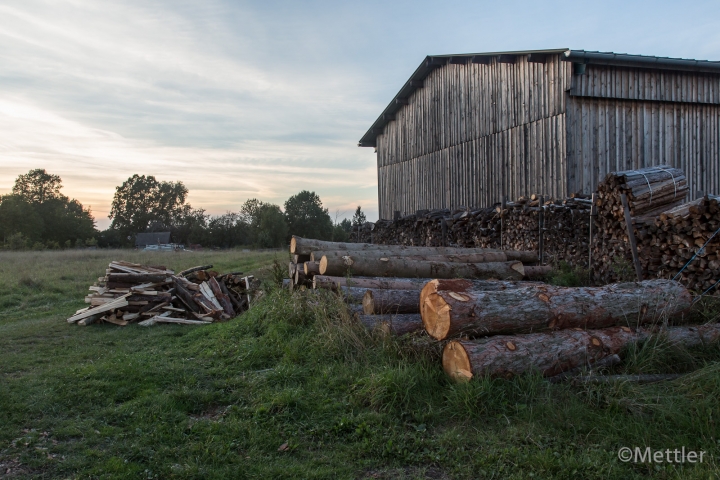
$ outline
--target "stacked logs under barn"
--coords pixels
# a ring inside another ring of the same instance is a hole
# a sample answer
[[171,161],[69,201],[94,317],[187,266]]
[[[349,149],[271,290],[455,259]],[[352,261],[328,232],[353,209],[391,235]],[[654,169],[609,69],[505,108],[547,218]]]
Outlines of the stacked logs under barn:
[[212,269],[212,265],[194,267],[176,274],[164,266],[143,265],[121,261],[114,261],[109,264],[104,277],[99,277],[97,282],[89,288],[91,293],[84,298],[89,307],[77,311],[74,315],[67,319],[68,323],[73,323],[84,326],[93,323],[108,323],[123,326],[133,323],[145,326],[163,323],[202,325],[231,319],[247,310],[252,300],[258,293],[258,283],[253,276],[241,276],[243,272],[233,272],[222,275]]
[[[291,247],[292,254],[309,256],[311,262],[332,257],[346,258],[344,263],[326,262],[340,270],[322,271],[320,263],[307,271],[319,269],[304,286],[335,291],[341,295],[364,328],[396,335],[425,334],[444,344],[443,366],[448,375],[463,381],[478,376],[509,376],[535,371],[555,379],[571,376],[585,369],[612,365],[621,361],[618,354],[631,343],[644,341],[662,325],[682,322],[692,303],[690,291],[677,281],[659,279],[594,287],[558,287],[516,276],[485,276],[481,278],[419,277],[410,273],[427,273],[423,270],[408,271],[405,262],[399,270],[384,270],[369,260],[377,257],[410,259],[421,264],[431,255],[450,255],[453,250],[457,259],[470,254],[459,248],[399,247],[394,249],[381,245],[332,243],[294,237]],[[720,336],[720,324],[699,326],[676,325],[662,329],[669,342],[691,347],[718,340]],[[361,276],[354,276],[348,259],[362,266]],[[507,251],[509,255],[536,260],[524,251]],[[365,270],[365,265],[374,265],[377,270]],[[484,251],[473,255],[495,253]]]
[[422,210],[394,221],[379,220],[372,231],[372,241],[377,244],[416,246],[452,246],[470,248],[535,251],[547,262],[553,263],[564,261],[574,265],[587,266],[591,202],[589,197],[577,194],[568,198],[557,200],[534,195],[488,208],[472,210],[463,208],[452,210]]

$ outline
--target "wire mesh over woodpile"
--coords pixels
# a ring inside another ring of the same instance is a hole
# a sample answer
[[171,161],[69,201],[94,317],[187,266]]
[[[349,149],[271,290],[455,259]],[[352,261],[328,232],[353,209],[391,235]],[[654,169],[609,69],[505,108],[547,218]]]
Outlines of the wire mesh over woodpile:
[[89,288],[90,293],[84,300],[91,305],[67,319],[68,323],[87,325],[97,322],[123,326],[132,323],[147,326],[162,323],[201,325],[231,319],[249,309],[252,300],[261,294],[258,281],[252,276],[241,277],[242,271],[220,274],[212,269],[212,265],[194,267],[176,274],[164,266],[143,265],[121,261],[113,261],[109,265],[105,275]]

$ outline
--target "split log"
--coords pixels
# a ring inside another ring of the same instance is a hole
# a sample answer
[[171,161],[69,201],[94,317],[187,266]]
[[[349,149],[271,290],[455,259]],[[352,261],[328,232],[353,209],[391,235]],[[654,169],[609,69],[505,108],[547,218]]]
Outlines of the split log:
[[193,293],[189,290],[183,284],[180,279],[182,277],[173,277],[173,281],[174,287],[178,296],[181,300],[191,311],[198,314],[200,310],[193,297]]
[[218,301],[222,308],[225,314],[234,317],[235,313],[230,297],[223,292],[219,284],[215,278],[211,278],[207,283],[211,288],[215,297]]
[[201,270],[209,270],[213,268],[212,264],[208,265],[200,266],[193,267],[182,271],[177,275],[183,277],[191,273],[197,272]]
[[498,376],[507,377],[533,371],[539,371],[543,376],[550,377],[587,363],[593,363],[605,357],[618,353],[629,344],[644,341],[653,333],[663,335],[671,345],[681,345],[688,348],[714,343],[720,340],[720,323],[695,326],[670,327],[660,332],[644,328],[614,327],[596,330],[569,329],[548,333],[538,333],[523,335],[501,335],[474,340],[451,341],[444,347],[442,360],[444,371],[450,376],[458,380],[468,380],[475,376]]
[[423,326],[421,318],[419,314],[400,314],[396,315],[359,315],[357,319],[369,330],[379,329],[383,332],[400,336],[409,333],[417,332],[422,330]]
[[108,281],[113,282],[129,283],[134,284],[163,282],[170,279],[170,275],[160,274],[151,274],[121,273],[110,273],[106,276]]
[[465,264],[460,263],[408,260],[402,257],[373,259],[352,259],[348,257],[340,258],[323,256],[320,262],[320,275],[342,276],[347,274],[373,276],[414,277],[491,279],[518,280],[522,279],[524,275],[524,268],[522,262],[496,262]]
[[420,296],[421,313],[426,330],[433,338],[440,340],[460,334],[476,336],[510,333],[519,333],[578,327],[587,328],[602,328],[614,325],[634,325],[652,322],[664,317],[673,317],[681,314],[691,306],[692,298],[687,289],[679,283],[671,280],[649,280],[638,283],[627,283],[596,287],[561,287],[546,285],[523,287],[494,292],[473,289],[471,285],[461,283],[455,280],[433,280],[424,287]]
[[368,315],[391,314],[419,314],[419,306],[420,292],[416,290],[395,290],[373,289],[367,289],[362,299],[363,308],[364,314]]
[[107,312],[127,306],[128,304],[127,298],[130,294],[127,294],[109,303],[77,313],[67,319],[67,323],[74,323],[80,320],[94,316],[102,313]]

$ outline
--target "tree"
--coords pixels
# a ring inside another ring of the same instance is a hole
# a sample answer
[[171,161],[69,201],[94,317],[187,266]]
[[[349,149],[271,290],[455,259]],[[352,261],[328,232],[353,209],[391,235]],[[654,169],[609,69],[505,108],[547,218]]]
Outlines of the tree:
[[285,215],[290,233],[297,236],[327,240],[332,239],[333,227],[332,221],[327,209],[322,207],[322,202],[317,194],[304,190],[296,195],[289,198],[285,203]]
[[365,214],[361,210],[361,206],[358,206],[354,214],[352,221],[352,225],[353,227],[365,225],[363,224],[366,223],[366,218]]
[[272,248],[281,247],[287,243],[288,228],[285,217],[280,209],[278,205],[265,203],[257,199],[249,199],[242,205],[240,215],[241,221],[246,225],[248,233],[247,237],[250,243],[263,248]]
[[185,204],[188,191],[182,182],[173,182],[157,181],[154,176],[142,176],[135,174],[116,189],[109,216],[112,220],[111,228],[118,230],[125,236],[133,236],[137,233],[146,231],[152,222],[158,223],[169,230],[191,207]]
[[41,244],[54,246],[91,238],[97,233],[91,212],[78,201],[61,194],[62,182],[59,176],[50,174],[43,169],[34,169],[23,175],[18,176],[14,185],[12,194],[0,197],[0,236],[6,239],[12,234],[21,233],[27,240],[29,245]]
[[62,182],[60,176],[47,173],[45,169],[34,169],[23,175],[19,175],[15,182],[12,193],[21,197],[31,203],[42,203],[48,200],[55,199],[62,197],[60,190],[62,187]]

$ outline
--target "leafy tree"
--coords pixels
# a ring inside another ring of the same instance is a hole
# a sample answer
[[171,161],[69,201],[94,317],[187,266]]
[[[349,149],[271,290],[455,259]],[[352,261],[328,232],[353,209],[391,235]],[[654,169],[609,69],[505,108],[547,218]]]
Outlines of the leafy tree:
[[288,227],[285,216],[278,205],[269,204],[265,204],[258,210],[258,232],[256,242],[257,246],[264,248],[281,248],[287,244],[288,231]]
[[112,220],[111,228],[119,230],[123,236],[133,236],[137,233],[146,231],[151,224],[160,225],[168,229],[186,213],[191,206],[185,204],[187,197],[188,191],[182,182],[168,182],[156,180],[154,176],[142,176],[135,174],[116,189],[109,216]]
[[333,232],[333,226],[332,221],[327,209],[322,207],[322,203],[318,195],[313,192],[304,190],[299,193],[289,198],[285,203],[285,215],[290,233],[294,235],[325,240],[331,240]]
[[69,241],[74,242],[80,239],[92,238],[96,233],[93,217],[89,209],[84,208],[82,204],[61,194],[62,183],[59,176],[50,174],[43,169],[36,169],[17,177],[12,194],[0,197],[0,236],[6,239],[14,233],[21,233],[27,240],[28,245],[38,248],[36,244],[53,245],[64,245]]
[[209,216],[206,214],[204,209],[198,209],[186,208],[179,216],[171,230],[171,236],[177,243],[181,243],[186,245],[193,244],[212,245],[208,237],[208,222]]
[[47,173],[45,169],[34,169],[23,175],[19,175],[13,188],[12,193],[19,196],[32,203],[42,203],[48,200],[61,198],[60,190],[62,187],[62,182],[60,176]]
[[248,243],[248,226],[242,221],[241,217],[238,213],[228,212],[226,214],[210,218],[208,222],[208,238],[211,245],[227,248]]
[[358,206],[354,214],[352,221],[352,226],[356,227],[357,226],[362,226],[365,222],[366,224],[366,217],[364,213],[361,209],[361,206]]
[[339,224],[340,226],[345,232],[350,233],[352,229],[352,224],[350,220],[348,219],[343,219]]

